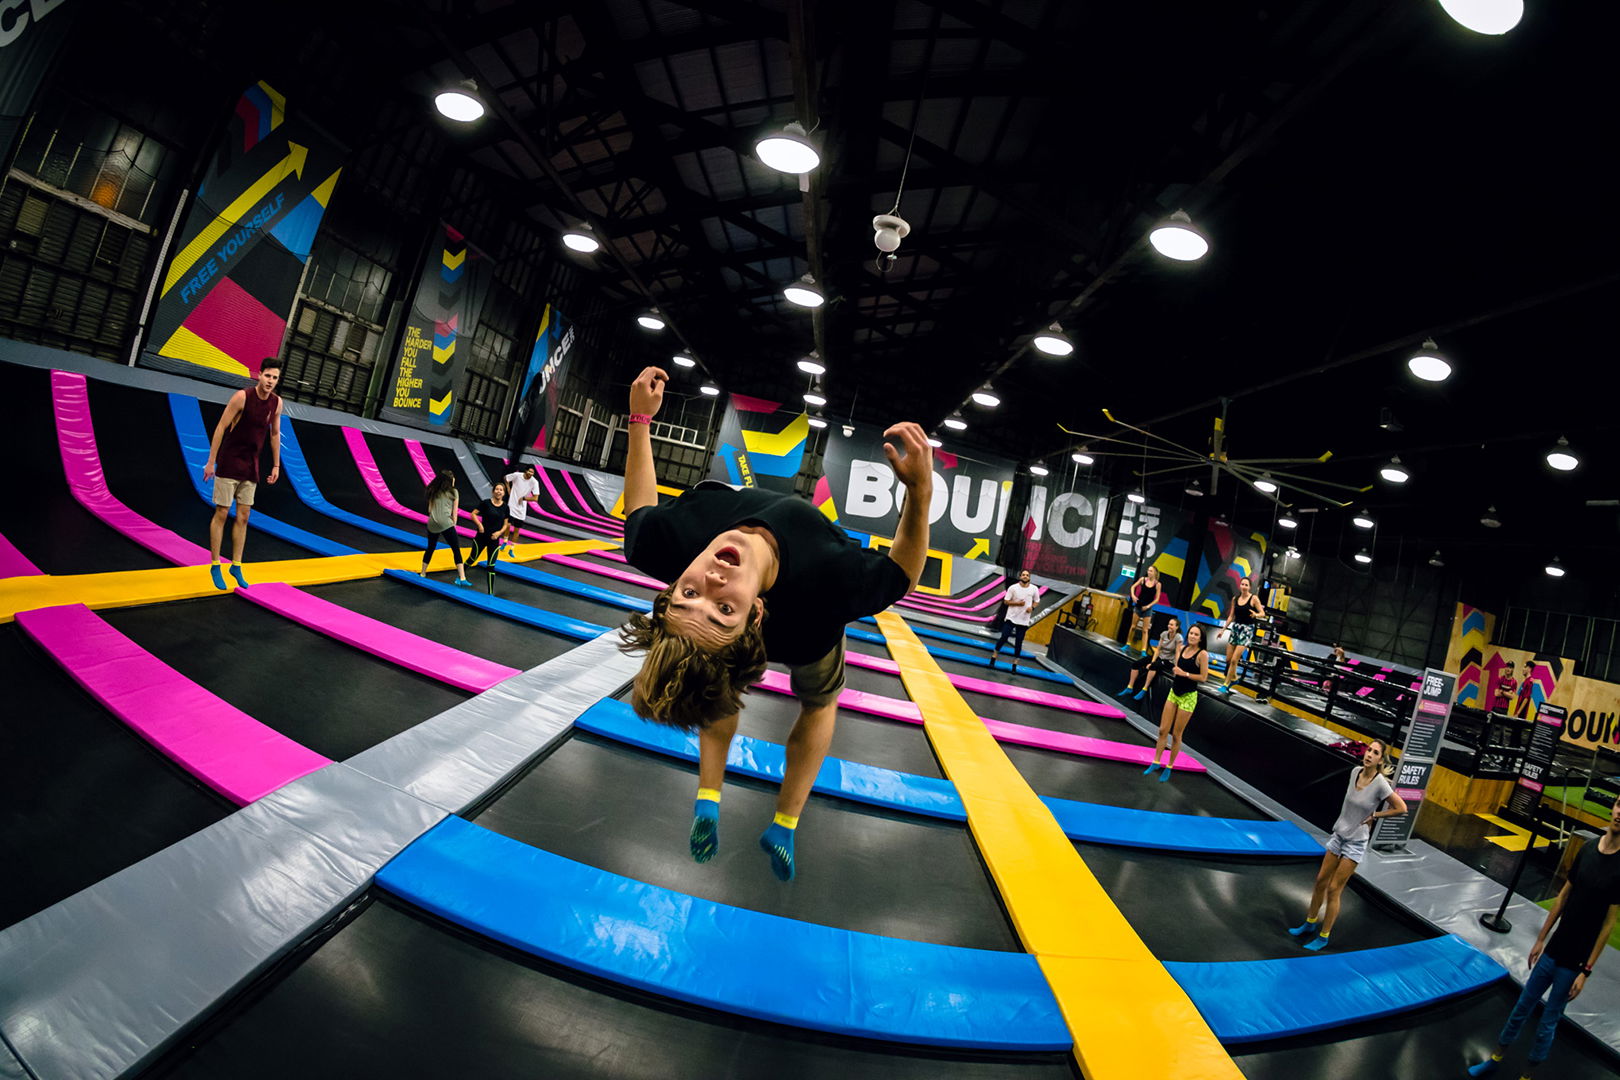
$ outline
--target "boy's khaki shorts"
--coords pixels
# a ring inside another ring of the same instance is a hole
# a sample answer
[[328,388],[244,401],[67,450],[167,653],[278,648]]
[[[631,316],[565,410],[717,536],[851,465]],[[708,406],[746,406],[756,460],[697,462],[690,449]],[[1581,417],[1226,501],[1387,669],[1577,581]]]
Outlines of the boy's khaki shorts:
[[790,667],[791,690],[803,707],[817,707],[835,701],[845,684],[845,644],[841,638],[839,644],[824,657],[814,663]]

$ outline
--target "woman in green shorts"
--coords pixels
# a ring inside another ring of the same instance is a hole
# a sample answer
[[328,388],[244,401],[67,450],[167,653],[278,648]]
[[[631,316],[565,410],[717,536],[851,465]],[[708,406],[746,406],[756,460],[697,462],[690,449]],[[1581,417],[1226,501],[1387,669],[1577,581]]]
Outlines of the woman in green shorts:
[[1161,768],[1159,759],[1169,744],[1169,757],[1159,778],[1161,782],[1168,781],[1172,774],[1174,762],[1181,749],[1183,732],[1197,704],[1197,684],[1208,679],[1208,655],[1204,645],[1205,630],[1202,625],[1196,624],[1189,628],[1185,646],[1180,650],[1173,673],[1173,682],[1162,713],[1153,763],[1144,771],[1144,775],[1150,775]]

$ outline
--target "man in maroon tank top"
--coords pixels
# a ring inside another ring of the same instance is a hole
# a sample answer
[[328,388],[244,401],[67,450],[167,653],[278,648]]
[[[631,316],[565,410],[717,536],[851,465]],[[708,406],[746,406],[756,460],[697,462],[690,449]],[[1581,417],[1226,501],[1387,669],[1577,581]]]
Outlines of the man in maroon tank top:
[[230,571],[240,588],[249,586],[241,569],[248,521],[260,472],[261,455],[267,434],[272,448],[272,466],[265,481],[275,483],[279,475],[281,398],[274,392],[281,374],[281,360],[269,357],[262,362],[256,385],[232,395],[214,431],[203,480],[213,480],[215,510],[210,526],[211,573],[214,585],[222,590],[227,588],[221,569],[220,552],[226,520],[232,500],[236,501],[237,515],[233,533],[233,553]]

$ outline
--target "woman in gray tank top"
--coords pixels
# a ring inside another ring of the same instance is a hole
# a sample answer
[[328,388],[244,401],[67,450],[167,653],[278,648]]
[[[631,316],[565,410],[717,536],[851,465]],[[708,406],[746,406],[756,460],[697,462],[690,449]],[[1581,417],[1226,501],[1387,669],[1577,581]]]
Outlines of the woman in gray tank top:
[[1364,856],[1374,819],[1406,814],[1407,807],[1384,771],[1386,747],[1382,740],[1373,740],[1364,751],[1362,765],[1350,772],[1345,799],[1326,844],[1326,852],[1320,865],[1305,923],[1289,929],[1289,933],[1305,942],[1306,950],[1316,951],[1326,948],[1339,911],[1342,892]]

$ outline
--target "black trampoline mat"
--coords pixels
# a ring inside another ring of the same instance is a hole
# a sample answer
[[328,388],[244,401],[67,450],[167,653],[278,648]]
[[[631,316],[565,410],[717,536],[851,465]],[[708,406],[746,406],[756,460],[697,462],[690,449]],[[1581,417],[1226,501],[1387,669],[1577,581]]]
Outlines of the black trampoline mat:
[[173,565],[134,543],[90,513],[70,494],[62,467],[50,390],[50,373],[42,369],[5,365],[6,393],[0,396],[0,453],[16,475],[27,498],[0,500],[0,532],[43,573],[60,575],[152,569]]
[[1160,783],[1155,776],[1143,776],[1143,767],[1133,764],[1080,756],[1006,743],[1000,746],[1036,794],[1099,804],[1168,813],[1260,820],[1271,819],[1205,775],[1178,771],[1170,782]]
[[[465,934],[393,899],[368,906],[332,937],[212,1028],[176,1049],[149,1076],[281,1080],[286,1077],[477,1077],[481,1080],[667,1080],[672,1077],[874,1080],[928,1080],[932,1078],[1072,1080],[1078,1075],[1068,1054],[972,1055],[868,1042],[751,1021],[628,990]],[[760,963],[769,964],[768,948],[762,943]]]
[[234,597],[223,596],[102,612],[109,623],[158,658],[249,715],[308,748],[340,761],[379,743],[465,700],[470,695],[338,642]]
[[[393,626],[506,666],[526,670],[577,647],[579,643],[526,625],[495,617],[420,588],[387,577],[304,588],[312,595]],[[471,577],[484,592],[484,575],[474,573]],[[442,580],[453,580],[454,573],[437,576]]]
[[5,889],[0,889],[0,927],[8,926],[222,819],[235,808],[152,748],[88,695],[14,624],[0,626],[0,669],[5,672],[7,703],[0,717],[0,865],[7,868]]
[[[849,761],[935,778],[941,777],[939,767],[922,726],[880,718],[840,708],[829,755]],[[739,733],[785,745],[799,712],[798,701],[791,696],[755,689],[746,694]]]
[[[214,510],[199,496],[186,471],[166,394],[90,379],[90,405],[105,475],[111,493],[137,514],[205,549],[209,547],[209,526]],[[245,563],[307,558],[313,553],[251,527],[251,513],[244,555]],[[227,521],[220,552],[228,558],[232,553],[234,521]],[[268,477],[269,460],[268,439],[262,469]],[[282,480],[275,485],[261,481],[258,490],[282,486]]]
[[[295,433],[316,486],[330,503],[354,514],[408,533],[425,535],[425,524],[383,509],[364,482],[339,426],[303,420],[292,421]],[[413,490],[391,492],[399,505],[425,513],[424,486],[418,481]],[[373,437],[367,436],[368,446],[373,445]]]
[[[1223,857],[1076,844],[1081,857],[1156,957],[1163,961],[1222,962],[1310,956],[1286,930],[1303,922],[1320,860]],[[1364,894],[1354,879],[1342,896],[1340,913],[1332,937],[1334,951],[1354,951],[1403,944],[1436,936],[1411,918]]]
[[[1467,1068],[1493,1052],[1497,1036],[1518,995],[1519,985],[1504,979],[1489,988],[1423,1009],[1289,1039],[1231,1047],[1233,1057],[1248,1080],[1297,1080],[1304,1077],[1386,1077],[1394,1080],[1465,1077]],[[1613,1080],[1620,1068],[1620,1058],[1567,1025],[1562,1025],[1548,1061],[1537,1069],[1536,1076],[1544,1080]],[[1519,1077],[1540,1013],[1536,1013],[1494,1076],[1506,1080]]]
[[626,877],[738,907],[873,934],[986,949],[1017,950],[1019,946],[965,825],[881,812],[848,802],[811,795],[796,836],[797,879],[790,883],[778,882],[756,840],[774,816],[777,785],[727,778],[722,808],[720,853],[708,864],[697,864],[690,858],[688,837],[696,788],[696,766],[576,733],[476,817],[479,824],[530,845]]

